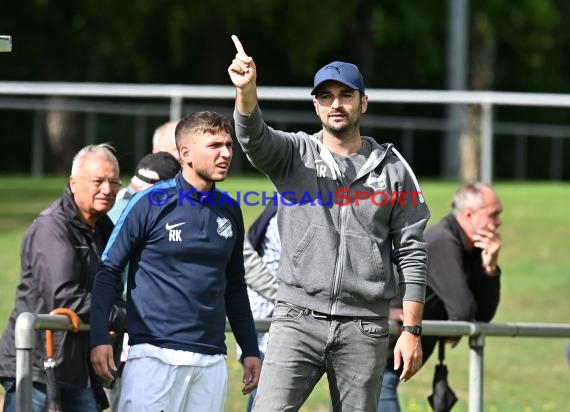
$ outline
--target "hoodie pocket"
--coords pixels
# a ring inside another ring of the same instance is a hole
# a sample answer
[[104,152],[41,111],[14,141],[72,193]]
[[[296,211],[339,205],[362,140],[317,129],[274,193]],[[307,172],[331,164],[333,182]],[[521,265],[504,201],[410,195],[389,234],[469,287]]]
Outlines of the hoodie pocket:
[[350,303],[362,301],[371,302],[383,298],[386,284],[386,277],[383,260],[379,245],[371,240],[369,237],[352,234],[347,233],[345,238],[346,258],[343,269],[341,287],[341,299]]
[[292,276],[288,283],[301,287],[309,294],[314,294],[324,291],[330,292],[331,286],[336,264],[337,256],[334,251],[338,251],[339,239],[338,234],[334,228],[319,226],[313,224],[309,226],[301,240],[291,256],[291,262],[293,267]]

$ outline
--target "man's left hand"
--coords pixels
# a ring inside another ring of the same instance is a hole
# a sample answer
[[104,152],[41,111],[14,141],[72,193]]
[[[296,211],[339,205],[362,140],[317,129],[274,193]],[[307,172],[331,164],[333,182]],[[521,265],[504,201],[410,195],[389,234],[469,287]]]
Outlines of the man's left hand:
[[261,367],[261,362],[259,357],[250,356],[243,359],[243,369],[244,367],[243,381],[244,385],[242,389],[242,394],[248,394],[252,391],[257,387],[260,375]]
[[394,351],[394,370],[398,370],[403,360],[403,369],[400,378],[401,381],[405,382],[411,378],[421,368],[423,355],[421,345],[421,341],[420,337],[408,332],[403,331],[397,341]]

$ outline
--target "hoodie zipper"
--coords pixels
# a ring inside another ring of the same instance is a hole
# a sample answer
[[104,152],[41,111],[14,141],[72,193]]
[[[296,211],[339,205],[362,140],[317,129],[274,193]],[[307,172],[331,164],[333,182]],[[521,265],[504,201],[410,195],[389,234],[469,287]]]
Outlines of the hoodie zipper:
[[349,206],[338,206],[341,208],[339,216],[339,226],[340,230],[339,245],[339,251],[337,261],[335,267],[335,272],[333,275],[333,288],[332,290],[329,308],[329,312],[332,316],[336,314],[336,306],[338,295],[340,291],[340,287],[341,281],[344,265],[343,266],[344,260],[345,248],[345,244],[344,240],[345,236],[345,226],[346,214],[345,210],[347,210]]
[[[338,206],[341,208],[339,216],[339,227],[340,231],[339,238],[339,251],[337,261],[335,267],[335,271],[333,275],[333,285],[329,307],[329,313],[334,316],[336,313],[338,296],[340,292],[340,287],[344,266],[345,242],[344,243],[345,235],[346,217],[350,206]],[[390,144],[382,155],[378,159],[378,161],[374,162],[374,167],[369,167],[372,165],[368,165],[367,170],[363,173],[360,171],[348,187],[350,189],[351,185],[372,170],[373,170],[383,161],[387,154],[392,148],[393,144]],[[338,180],[343,186],[344,183],[339,175]]]

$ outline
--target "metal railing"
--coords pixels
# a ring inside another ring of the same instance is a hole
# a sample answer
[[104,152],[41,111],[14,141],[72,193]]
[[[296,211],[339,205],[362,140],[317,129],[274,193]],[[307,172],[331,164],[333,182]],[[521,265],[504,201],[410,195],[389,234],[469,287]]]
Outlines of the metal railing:
[[[425,320],[423,324],[423,334],[429,336],[468,336],[470,349],[469,374],[469,412],[483,412],[483,394],[484,378],[483,373],[485,338],[489,336],[502,337],[523,337],[570,338],[570,324],[526,323],[490,323],[451,321],[431,321]],[[55,315],[35,314],[26,312],[19,315],[16,322],[15,331],[16,363],[16,399],[18,412],[32,412],[32,364],[34,345],[35,329],[72,330],[72,324],[68,317],[63,315]],[[255,324],[258,332],[268,332],[270,324],[270,319],[258,319]],[[400,334],[399,327],[393,322],[389,331],[393,334]],[[89,325],[82,323],[79,331],[89,331]],[[231,333],[231,328],[226,324],[226,331]]]
[[[370,103],[442,104],[476,105],[481,108],[479,131],[481,135],[480,146],[480,158],[481,180],[490,184],[493,177],[493,138],[496,126],[493,117],[494,106],[518,106],[570,108],[570,94],[498,92],[486,91],[448,91],[424,90],[368,89],[367,93]],[[0,96],[19,96],[74,97],[134,99],[148,98],[169,99],[169,117],[173,120],[182,116],[184,100],[234,101],[236,89],[232,86],[208,85],[127,84],[95,83],[37,82],[20,82],[0,81]],[[310,88],[300,87],[281,87],[259,86],[258,91],[259,99],[269,101],[308,101]],[[33,165],[42,164],[40,157],[42,147],[41,136],[34,134],[32,145]]]

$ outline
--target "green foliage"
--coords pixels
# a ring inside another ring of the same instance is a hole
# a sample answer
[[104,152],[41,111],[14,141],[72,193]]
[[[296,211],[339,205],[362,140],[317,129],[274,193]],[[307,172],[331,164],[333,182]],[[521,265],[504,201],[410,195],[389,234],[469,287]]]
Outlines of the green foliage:
[[[4,64],[0,65],[0,79],[171,83],[228,83],[226,69],[234,52],[229,35],[234,32],[241,36],[248,50],[263,67],[263,78],[270,84],[290,85],[309,84],[314,70],[331,59],[353,60],[364,67],[367,83],[374,87],[427,88],[444,88],[446,34],[447,28],[447,3],[422,0],[407,2],[356,0],[351,2],[331,0],[326,4],[301,0],[214,0],[207,2],[188,2],[139,0],[127,2],[104,0],[98,2],[80,1],[50,2],[38,0],[25,3],[7,2],[0,17],[0,27],[15,40],[13,52],[2,57]],[[567,28],[570,17],[570,3],[561,0],[523,1],[488,0],[470,2],[470,26],[471,50],[481,34],[491,38],[496,46],[493,70],[497,73],[494,88],[498,90],[545,91],[570,91],[566,53],[570,40]]]
[[[408,73],[407,80],[416,79],[420,84],[440,78],[445,69],[445,32],[446,28],[445,13],[445,2],[435,2],[427,0],[409,2],[385,2],[380,6],[374,7],[373,22],[374,31],[373,32],[374,46],[378,49],[380,58],[379,65],[387,65],[393,68],[398,67],[396,71]],[[391,82],[398,82],[402,80],[393,79],[392,81],[383,81],[384,87],[392,88]],[[432,88],[442,87],[433,85]],[[411,86],[402,86],[407,89]],[[398,77],[402,75],[393,74]]]
[[[413,1],[331,0],[325,4],[301,0],[217,0],[194,2],[136,0],[127,2],[111,1],[54,1],[37,0],[29,2],[6,2],[0,14],[1,33],[13,35],[13,53],[0,53],[0,80],[206,84],[230,84],[226,70],[235,53],[230,34],[237,33],[258,65],[258,85],[311,86],[314,71],[331,60],[347,60],[358,64],[364,75],[367,88],[440,89],[446,88],[446,54],[449,1],[417,0]],[[570,91],[570,62],[566,52],[570,47],[570,2],[561,0],[495,0],[470,1],[469,13],[469,88],[560,93]],[[13,143],[16,155],[0,155],[1,170],[22,172],[30,160],[28,143],[32,133],[30,112],[0,111],[0,138]],[[537,122],[566,124],[567,108],[495,107],[495,121]],[[391,105],[370,106],[370,114],[442,117],[445,105]],[[427,149],[425,159],[438,158],[442,151],[441,132],[420,131],[413,144]],[[528,176],[532,179],[549,177],[547,162],[533,164],[535,157],[528,156]],[[498,158],[510,157],[510,151],[496,141]],[[267,102],[272,106],[299,109],[297,103]],[[98,128],[112,127],[108,117],[99,115]],[[512,176],[512,170],[494,162],[503,176]],[[542,138],[540,150],[551,154],[548,145]],[[568,157],[568,149],[564,143],[563,158]]]
[[555,0],[534,1],[530,0],[515,2],[500,0],[494,0],[483,2],[471,2],[474,26],[474,30],[481,29],[485,31],[484,35],[491,37],[496,45],[496,62],[493,69],[497,73],[493,89],[502,90],[568,92],[570,84],[563,79],[568,68],[567,59],[561,56],[560,51],[568,47],[567,25],[570,9],[567,3]]

